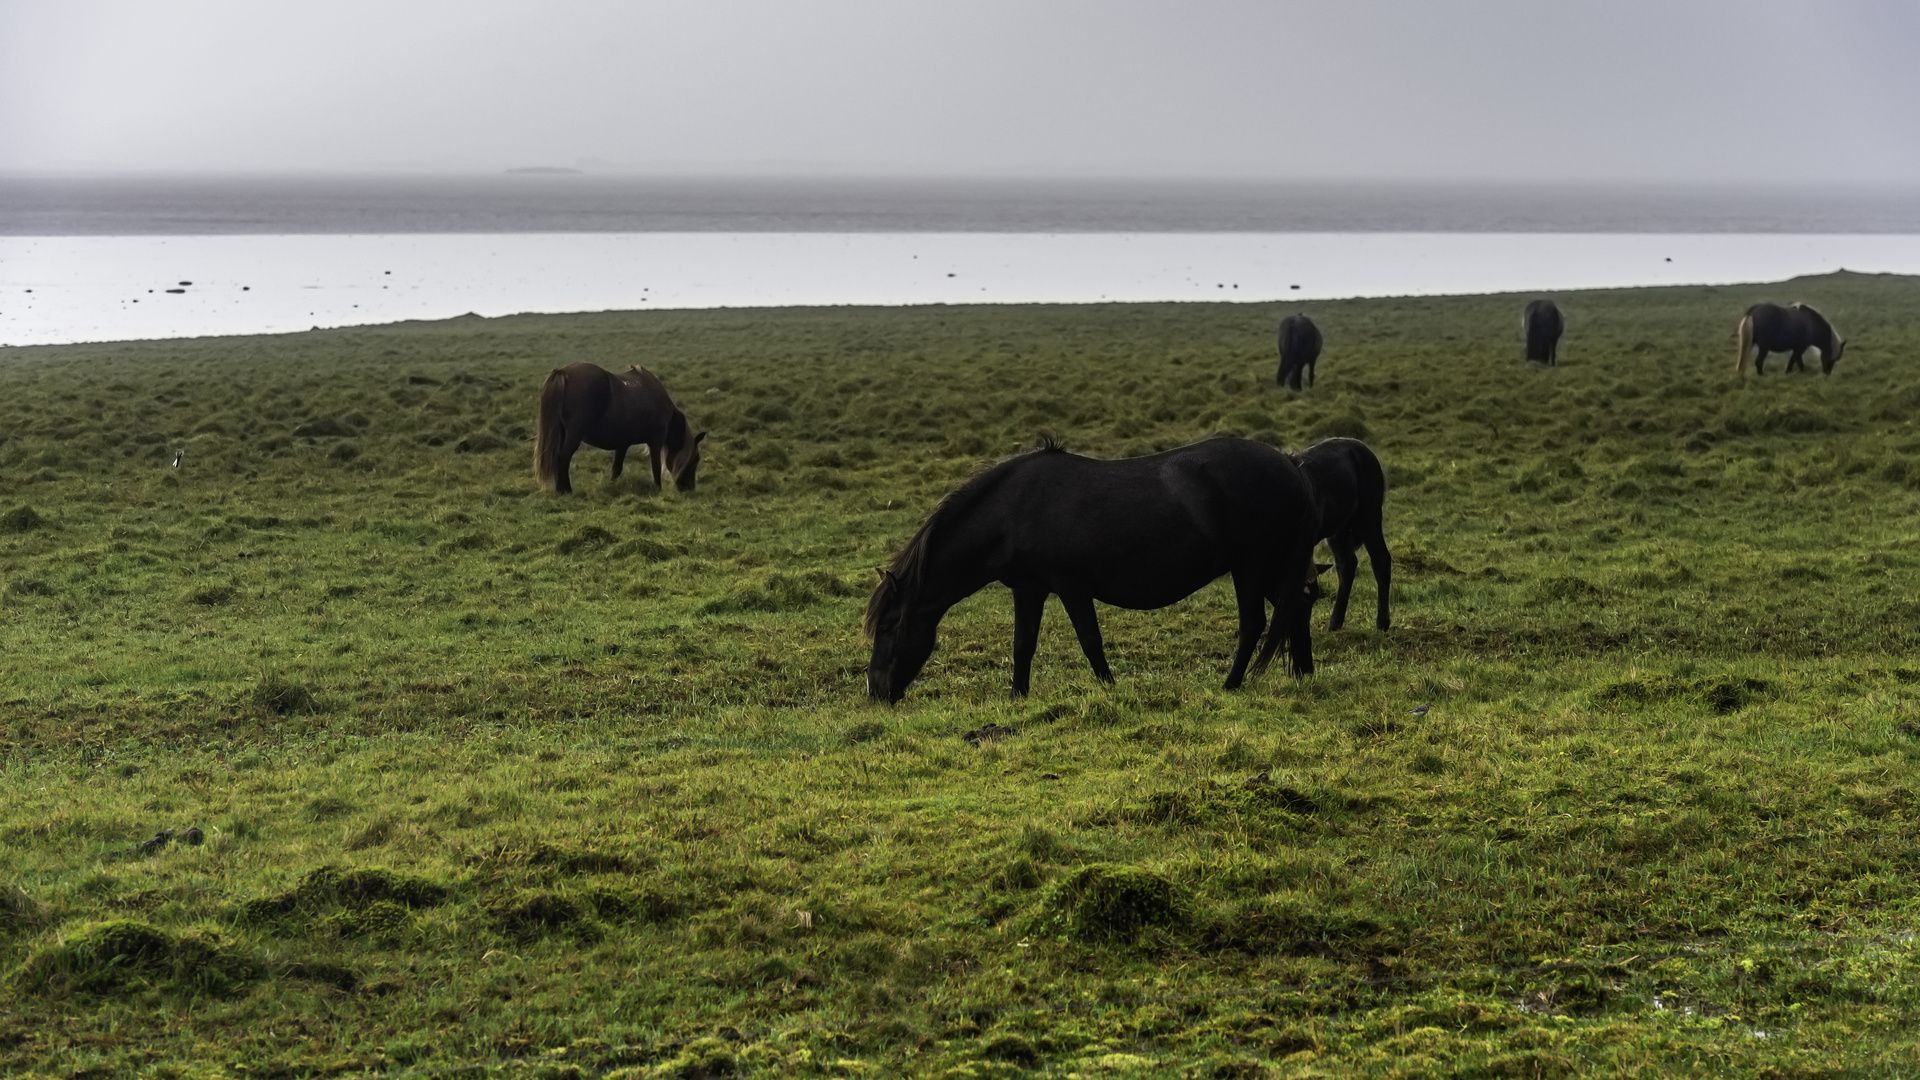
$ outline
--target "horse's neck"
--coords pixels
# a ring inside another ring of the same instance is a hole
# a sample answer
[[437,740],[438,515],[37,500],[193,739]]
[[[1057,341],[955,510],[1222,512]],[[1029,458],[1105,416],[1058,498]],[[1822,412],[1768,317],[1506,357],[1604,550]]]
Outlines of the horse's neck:
[[919,570],[912,603],[933,613],[936,617],[997,579],[1001,568],[988,565],[988,560],[968,557],[968,553],[949,544],[929,547]]

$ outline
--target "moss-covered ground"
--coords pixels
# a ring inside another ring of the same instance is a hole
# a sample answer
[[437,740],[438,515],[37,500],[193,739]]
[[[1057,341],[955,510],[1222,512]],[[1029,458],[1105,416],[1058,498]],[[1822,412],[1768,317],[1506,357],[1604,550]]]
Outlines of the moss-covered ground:
[[[1311,304],[1328,341],[1316,389],[1292,395],[1272,386],[1274,304],[668,312],[464,320],[279,336],[0,351],[0,1074],[66,1076],[1456,1076],[1910,1075],[1920,1023],[1920,597],[1920,281],[1844,274],[1771,286],[1570,293],[1559,368],[1521,361],[1516,295]],[[1349,630],[1315,636],[1319,673],[1220,691],[1234,629],[1224,584],[1161,612],[1101,611],[1118,686],[1095,684],[1056,605],[1047,616],[1031,699],[1009,702],[1011,599],[997,586],[954,609],[932,665],[897,709],[867,703],[858,616],[874,572],[955,481],[1047,433],[1091,455],[1142,454],[1221,430],[1299,447],[1329,432],[1367,437],[1390,470],[1395,628],[1377,634],[1364,562]],[[582,452],[571,498],[536,490],[528,440],[544,373],[571,360],[653,367],[709,436],[697,494],[654,493],[643,466],[609,486],[604,452]],[[1731,329],[1757,299],[1814,303],[1850,338],[1835,375],[1737,377]]]

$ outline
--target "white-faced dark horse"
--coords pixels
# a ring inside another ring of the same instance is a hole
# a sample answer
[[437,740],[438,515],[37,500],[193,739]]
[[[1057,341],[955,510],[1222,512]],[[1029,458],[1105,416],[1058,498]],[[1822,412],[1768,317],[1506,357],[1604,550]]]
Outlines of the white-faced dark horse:
[[637,366],[617,375],[590,363],[576,363],[552,371],[543,385],[538,412],[534,454],[536,478],[544,488],[561,493],[570,493],[570,461],[582,443],[613,452],[611,479],[621,476],[627,451],[634,444],[647,446],[656,489],[661,486],[663,466],[681,492],[694,491],[705,432],[692,433],[685,414],[676,406],[661,380],[649,370]]
[[1770,303],[1762,303],[1749,307],[1738,326],[1739,350],[1736,360],[1736,372],[1744,372],[1750,356],[1755,375],[1763,374],[1764,362],[1769,352],[1788,352],[1787,371],[1804,370],[1804,353],[1809,348],[1819,349],[1824,374],[1830,374],[1835,364],[1842,358],[1845,342],[1827,319],[1814,309],[1798,303],[1784,307]]

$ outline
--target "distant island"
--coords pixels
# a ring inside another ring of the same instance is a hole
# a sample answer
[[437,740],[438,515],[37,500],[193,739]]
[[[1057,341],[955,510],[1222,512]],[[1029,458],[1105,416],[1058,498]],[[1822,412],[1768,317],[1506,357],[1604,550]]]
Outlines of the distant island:
[[505,171],[509,174],[562,175],[584,175],[584,171],[576,168],[552,166],[531,166],[510,168]]

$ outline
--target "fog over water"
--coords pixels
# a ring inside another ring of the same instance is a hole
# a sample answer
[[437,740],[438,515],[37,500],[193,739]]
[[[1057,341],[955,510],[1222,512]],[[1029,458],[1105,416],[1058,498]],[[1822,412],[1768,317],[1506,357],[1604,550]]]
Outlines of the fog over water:
[[1504,184],[1191,180],[681,177],[522,173],[481,176],[372,175],[247,177],[90,176],[0,178],[0,236],[125,235],[656,232],[1361,232],[1920,233],[1920,187],[1869,185]]

